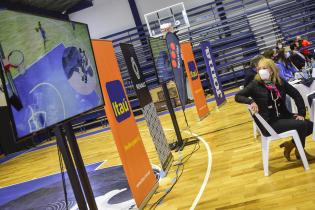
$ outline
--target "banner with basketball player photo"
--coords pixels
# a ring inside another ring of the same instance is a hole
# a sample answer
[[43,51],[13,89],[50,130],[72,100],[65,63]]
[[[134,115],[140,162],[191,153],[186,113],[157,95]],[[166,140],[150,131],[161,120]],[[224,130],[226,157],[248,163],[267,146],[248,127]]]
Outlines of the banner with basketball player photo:
[[164,171],[168,171],[169,168],[172,162],[173,158],[171,151],[168,145],[166,137],[164,132],[151,96],[148,88],[145,82],[144,76],[141,69],[135,50],[132,44],[120,43],[120,47],[128,70],[130,76],[142,110],[146,121],[157,152],[159,157],[160,162]]
[[186,71],[189,83],[192,90],[192,93],[197,111],[200,120],[204,119],[209,114],[209,110],[207,105],[206,98],[204,92],[198,72],[197,66],[195,62],[194,53],[193,55],[192,47],[190,42],[185,42],[181,43],[181,50]]
[[174,79],[174,73],[171,65],[170,58],[168,55],[168,52],[165,39],[161,38],[154,38],[150,37],[149,40],[152,55],[154,62],[155,67],[158,80],[159,83],[161,84],[169,82],[169,81]]
[[168,32],[165,37],[169,54],[169,55],[171,59],[171,65],[173,69],[175,78],[175,81],[179,96],[181,103],[182,109],[185,110],[185,106],[187,101],[187,96],[186,85],[184,75],[184,70],[183,70],[181,54],[179,39],[177,37],[174,33]]
[[139,209],[143,209],[146,203],[155,191],[158,185],[156,178],[144,147],[144,145],[132,111],[130,105],[123,82],[122,78],[113,46],[112,41],[102,40],[92,40],[93,49],[101,83],[105,102],[105,110],[111,129],[123,166],[132,194]]
[[220,79],[218,76],[217,69],[214,57],[211,50],[211,45],[209,41],[204,41],[200,43],[201,47],[201,48],[206,67],[206,70],[210,80],[211,86],[213,90],[217,105],[218,106],[222,105],[226,100],[226,99],[222,86]]

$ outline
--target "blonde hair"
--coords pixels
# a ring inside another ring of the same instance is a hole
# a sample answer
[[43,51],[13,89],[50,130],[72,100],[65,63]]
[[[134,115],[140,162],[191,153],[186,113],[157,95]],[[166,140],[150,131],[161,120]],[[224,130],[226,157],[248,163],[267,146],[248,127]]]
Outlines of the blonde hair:
[[[273,74],[271,74],[271,80],[274,84],[278,84],[282,85],[282,80],[280,78],[279,74],[279,70],[276,65],[272,59],[264,58],[263,58],[258,62],[258,66],[264,65],[262,66],[269,68],[273,71]],[[257,70],[257,73],[255,77],[255,80],[260,81],[262,80]]]

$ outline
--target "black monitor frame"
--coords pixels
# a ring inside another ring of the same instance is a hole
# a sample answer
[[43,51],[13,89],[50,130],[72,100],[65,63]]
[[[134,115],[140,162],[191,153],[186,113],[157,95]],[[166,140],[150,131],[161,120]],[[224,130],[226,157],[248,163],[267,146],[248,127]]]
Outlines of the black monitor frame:
[[90,44],[92,51],[93,56],[93,60],[95,64],[95,70],[97,75],[98,83],[100,90],[102,102],[100,105],[86,111],[78,114],[67,119],[65,119],[52,125],[43,128],[36,131],[32,132],[27,135],[19,137],[17,131],[14,118],[12,109],[12,105],[9,103],[10,99],[7,88],[4,75],[4,66],[2,60],[2,58],[0,58],[0,78],[2,82],[5,96],[9,111],[11,121],[10,123],[12,126],[14,134],[16,141],[17,141],[32,137],[38,133],[42,132],[47,129],[51,129],[57,126],[73,120],[74,119],[86,114],[91,111],[97,109],[101,107],[104,107],[105,103],[102,90],[98,71],[94,54],[94,50],[92,44],[91,37],[89,31],[88,25],[84,23],[62,19],[57,18],[43,15],[35,14],[19,10],[15,10],[8,8],[0,8],[0,9],[10,11],[22,13],[29,15],[38,16],[56,20],[66,22],[72,22],[86,26],[88,34],[90,40]]

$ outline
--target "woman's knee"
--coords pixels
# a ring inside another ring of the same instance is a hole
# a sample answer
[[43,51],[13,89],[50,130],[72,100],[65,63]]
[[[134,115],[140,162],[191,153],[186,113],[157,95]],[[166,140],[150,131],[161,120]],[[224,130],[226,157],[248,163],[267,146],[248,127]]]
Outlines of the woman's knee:
[[309,135],[313,132],[313,122],[309,121],[310,120],[305,120],[305,128],[308,136]]
[[308,125],[308,123],[305,119],[305,121],[299,120],[295,120],[295,124],[296,128],[300,130],[304,130]]

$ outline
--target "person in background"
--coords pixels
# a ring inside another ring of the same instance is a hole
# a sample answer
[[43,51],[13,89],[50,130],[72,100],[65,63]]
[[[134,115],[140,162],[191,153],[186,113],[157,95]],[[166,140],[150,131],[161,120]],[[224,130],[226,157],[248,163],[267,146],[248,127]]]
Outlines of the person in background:
[[264,55],[262,56],[269,59],[273,59],[276,55],[276,54],[275,50],[271,49],[267,49],[269,50],[264,51],[262,55]]
[[283,79],[287,81],[294,79],[294,75],[297,70],[292,64],[290,60],[288,59],[287,58],[285,54],[283,47],[281,50],[280,48],[277,54],[277,57],[276,64],[279,70],[279,76]]
[[259,63],[260,59],[264,58],[263,55],[258,55],[254,57],[253,57],[250,62],[250,69],[247,69],[245,72],[245,76],[244,87],[245,87],[253,80],[257,73],[256,68],[257,70],[258,61]]
[[309,40],[303,39],[300,37],[302,36],[297,36],[296,39],[296,46],[303,51],[300,52],[308,59],[311,59],[312,56],[310,52],[306,47],[312,44],[310,43],[312,42],[307,41]]
[[282,41],[277,41],[276,46],[276,50],[279,50],[284,49],[284,45],[285,46]]
[[[259,61],[257,69],[258,73],[253,81],[245,88],[237,93],[235,97],[235,101],[241,103],[248,104],[253,112],[258,113],[268,122],[275,131],[279,133],[291,130],[297,130],[299,136],[304,149],[306,137],[312,133],[313,125],[311,121],[305,119],[306,110],[305,109],[305,105],[302,97],[298,91],[287,82],[279,77],[279,71],[274,62],[270,59],[263,58]],[[298,110],[298,114],[293,114],[288,111],[285,104],[286,93],[293,98],[297,106]],[[295,147],[294,140],[284,142],[279,146],[284,149],[284,157],[289,161],[291,152]],[[267,136],[271,136],[265,129],[261,128],[261,132]],[[315,159],[309,153],[305,152],[307,159]],[[295,154],[298,160],[299,158],[299,153],[295,149]]]
[[302,70],[302,69],[305,65],[306,59],[304,55],[298,51],[296,46],[293,42],[290,46],[290,51],[288,52],[289,58],[288,58],[296,68],[300,71]]

